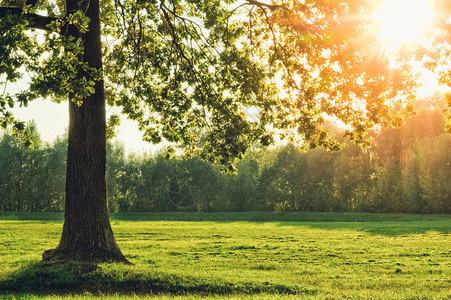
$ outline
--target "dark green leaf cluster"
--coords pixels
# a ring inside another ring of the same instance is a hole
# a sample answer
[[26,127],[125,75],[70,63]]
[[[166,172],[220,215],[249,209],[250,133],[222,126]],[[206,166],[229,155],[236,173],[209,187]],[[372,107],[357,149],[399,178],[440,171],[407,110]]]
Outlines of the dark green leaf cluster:
[[3,90],[0,95],[0,128],[5,129],[12,124],[13,128],[12,134],[24,136],[24,124],[15,119],[9,110],[14,107],[16,101],[21,105],[27,105],[30,95],[26,92],[20,93],[13,97],[6,92],[8,83],[12,83],[22,78],[22,73],[27,70],[30,70],[30,59],[34,60],[38,57],[37,44],[25,31],[30,22],[19,15],[7,14],[0,17],[0,74],[1,84],[0,86]]
[[84,99],[95,93],[95,81],[101,78],[100,70],[90,67],[88,63],[83,60],[84,48],[83,37],[76,37],[68,32],[71,26],[75,26],[80,34],[86,33],[88,29],[89,19],[80,11],[70,15],[63,19],[56,19],[47,26],[50,30],[45,36],[45,40],[41,52],[47,53],[47,57],[41,57],[40,64],[35,65],[33,70],[36,75],[32,79],[30,90],[42,97],[52,96],[57,101],[67,99],[68,95],[72,95],[72,100],[79,105],[82,105]]
[[[51,148],[42,142],[35,123],[31,122],[26,125],[23,130],[27,136],[19,139],[15,138],[7,132],[2,135],[0,141],[0,168],[2,171],[0,174],[0,209],[14,211],[61,211],[64,206],[65,192],[64,188],[65,178],[65,163],[67,147],[67,140],[57,138]],[[28,147],[25,143],[31,143],[33,148]]]

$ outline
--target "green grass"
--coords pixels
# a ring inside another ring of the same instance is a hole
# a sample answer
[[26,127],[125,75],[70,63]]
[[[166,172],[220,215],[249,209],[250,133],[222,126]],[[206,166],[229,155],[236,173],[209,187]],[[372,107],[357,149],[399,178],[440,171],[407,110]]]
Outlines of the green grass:
[[451,299],[451,216],[290,213],[198,214],[115,214],[111,223],[124,254],[136,265],[130,266],[116,264],[48,266],[39,263],[42,252],[57,245],[62,229],[61,219],[51,214],[41,214],[41,221],[36,214],[30,216],[10,214],[0,214],[0,229],[0,294],[7,299],[23,298],[70,299],[75,298],[140,299],[144,297],[163,299],[196,299],[200,298],[227,299],[300,299]]
[[[405,214],[383,213],[362,213],[346,212],[342,213],[326,212],[219,212],[207,213],[185,212],[133,213],[112,213],[110,218],[114,220],[135,221],[213,221],[228,222],[232,221],[273,222],[369,222],[392,221],[406,222],[419,221],[427,221],[450,220],[450,215],[428,214]],[[64,213],[43,213],[39,212],[35,213],[19,212],[0,212],[0,220],[41,220],[64,221]]]

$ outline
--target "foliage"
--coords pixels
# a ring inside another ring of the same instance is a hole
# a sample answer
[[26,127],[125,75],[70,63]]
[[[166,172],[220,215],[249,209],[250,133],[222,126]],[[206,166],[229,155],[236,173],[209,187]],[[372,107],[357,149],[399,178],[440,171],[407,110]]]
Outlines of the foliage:
[[[208,164],[196,156],[176,156],[167,160],[164,153],[139,156],[134,154],[126,155],[123,145],[108,143],[107,170],[107,183],[110,212],[137,212],[198,211],[203,212],[226,211],[333,211],[358,212],[451,213],[451,187],[449,183],[451,156],[451,138],[443,131],[444,116],[439,105],[431,111],[430,103],[426,101],[418,109],[420,113],[398,129],[385,128],[379,133],[373,133],[374,145],[363,150],[351,144],[338,153],[331,153],[316,149],[306,153],[291,144],[265,150],[256,149],[237,164],[237,174],[222,174],[219,168]],[[30,124],[28,132],[33,132],[35,148],[31,150],[5,133],[0,141],[0,164],[3,171],[0,175],[0,211],[62,211],[64,202],[65,158],[67,139],[59,137],[51,146],[40,143],[34,124]]]
[[[378,124],[400,125],[403,118],[411,114],[415,83],[409,61],[414,53],[386,54],[382,42],[375,33],[370,17],[374,8],[362,0],[274,2],[270,4],[253,0],[239,1],[204,0],[200,1],[148,1],[100,1],[103,38],[104,70],[92,68],[83,60],[84,42],[82,37],[90,21],[82,11],[66,12],[62,1],[40,1],[24,8],[23,1],[1,1],[2,31],[0,46],[4,48],[0,74],[5,74],[4,83],[17,80],[25,67],[32,76],[30,88],[24,93],[0,97],[0,110],[3,128],[15,121],[6,109],[7,105],[12,107],[16,101],[24,105],[38,97],[50,97],[59,102],[70,96],[78,105],[95,92],[95,82],[104,79],[106,99],[110,106],[118,106],[127,117],[137,121],[146,141],[157,143],[164,139],[170,142],[183,143],[187,149],[194,149],[200,138],[197,133],[205,128],[201,149],[202,158],[214,163],[218,162],[233,171],[236,158],[241,158],[249,147],[258,141],[267,146],[279,137],[302,143],[307,148],[323,147],[335,151],[340,147],[330,136],[326,124],[331,118],[349,125],[347,135],[358,144],[364,143],[367,130]],[[44,41],[38,44],[29,28],[46,29]],[[39,9],[47,11],[47,17],[34,14]],[[70,34],[72,28],[77,28],[81,36]],[[114,116],[110,121],[112,126],[118,122]]]
[[37,131],[36,124],[32,122],[27,125],[25,132],[31,137],[31,141],[34,146],[33,149],[28,148],[19,140],[14,139],[11,135],[4,134],[0,143],[1,153],[0,165],[3,171],[0,176],[1,206],[3,211],[60,211],[62,208],[61,201],[64,197],[64,181],[61,181],[59,174],[64,173],[65,147],[61,148],[59,140],[56,140],[52,148],[47,147],[41,142],[39,133]]
[[15,97],[5,93],[6,87],[8,82],[15,82],[21,78],[24,70],[29,71],[33,63],[38,60],[39,53],[37,44],[25,31],[29,24],[27,20],[18,16],[10,15],[3,15],[0,19],[0,71],[1,87],[3,91],[0,95],[0,129],[6,129],[9,125],[13,125],[12,133],[16,136],[24,136],[24,130],[25,124],[15,119],[11,112],[7,109],[13,108],[16,102],[22,106],[27,106],[30,94],[25,91],[16,95]]
[[[130,221],[113,220],[113,228],[127,257],[135,262],[134,266],[104,263],[97,266],[75,263],[65,265],[47,266],[39,263],[40,252],[35,249],[46,249],[58,240],[61,221],[0,221],[0,262],[3,267],[0,271],[1,297],[39,297],[47,299],[71,298],[118,299],[154,297],[169,299],[176,297],[183,299],[214,298],[296,299],[300,297],[309,299],[343,298],[360,299],[364,298],[385,299],[427,298],[442,299],[449,297],[449,282],[450,270],[448,266],[451,245],[449,238],[451,231],[449,217],[440,216],[372,215],[373,220],[365,219],[370,215],[364,214],[357,218],[366,222],[348,222],[354,217],[346,214],[324,214],[291,213],[292,222],[272,221],[277,212],[264,215],[260,222],[246,222],[246,214],[236,217],[243,222],[227,222],[227,214],[215,214],[222,222],[138,221],[140,214],[130,215]],[[321,215],[327,215],[332,222],[320,222]],[[209,214],[196,214],[199,221],[204,217],[209,218]],[[296,214],[298,220],[304,219],[313,221],[295,222]]]

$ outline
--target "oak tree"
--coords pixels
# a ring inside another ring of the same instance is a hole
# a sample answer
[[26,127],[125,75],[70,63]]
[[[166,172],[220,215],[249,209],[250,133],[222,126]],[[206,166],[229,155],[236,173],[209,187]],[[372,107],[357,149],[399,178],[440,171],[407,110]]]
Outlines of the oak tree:
[[[0,121],[2,128],[12,124],[18,134],[23,127],[7,109],[17,103],[24,105],[39,97],[47,97],[57,101],[68,99],[70,112],[67,166],[65,220],[61,241],[56,248],[45,252],[44,261],[64,261],[70,259],[94,261],[127,261],[117,245],[109,222],[105,178],[105,154],[107,126],[118,124],[118,115],[106,119],[105,106],[118,106],[128,118],[136,121],[145,141],[157,143],[163,140],[184,145],[188,153],[195,152],[212,163],[220,163],[230,170],[251,145],[257,142],[267,145],[280,138],[298,142],[308,148],[322,147],[333,150],[339,148],[339,144],[328,136],[327,124],[332,120],[342,122],[347,129],[346,134],[357,143],[365,143],[365,132],[377,124],[399,124],[411,111],[415,82],[409,62],[413,54],[406,52],[388,57],[375,33],[370,19],[372,7],[362,0],[313,1],[201,0],[71,0],[39,1],[2,0],[0,4],[0,75],[4,84],[18,80],[25,71],[31,73],[30,88],[15,95],[3,93],[0,98]],[[41,35],[34,34],[35,30],[44,31]]]

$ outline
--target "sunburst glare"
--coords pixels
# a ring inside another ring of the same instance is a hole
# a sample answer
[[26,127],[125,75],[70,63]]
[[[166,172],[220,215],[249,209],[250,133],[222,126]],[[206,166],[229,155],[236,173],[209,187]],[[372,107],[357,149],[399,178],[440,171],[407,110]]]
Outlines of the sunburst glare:
[[408,43],[421,43],[425,38],[428,27],[432,24],[434,17],[434,9],[433,11],[431,0],[385,0],[373,16],[379,24],[378,35],[385,40],[394,48],[398,48],[401,44]]

